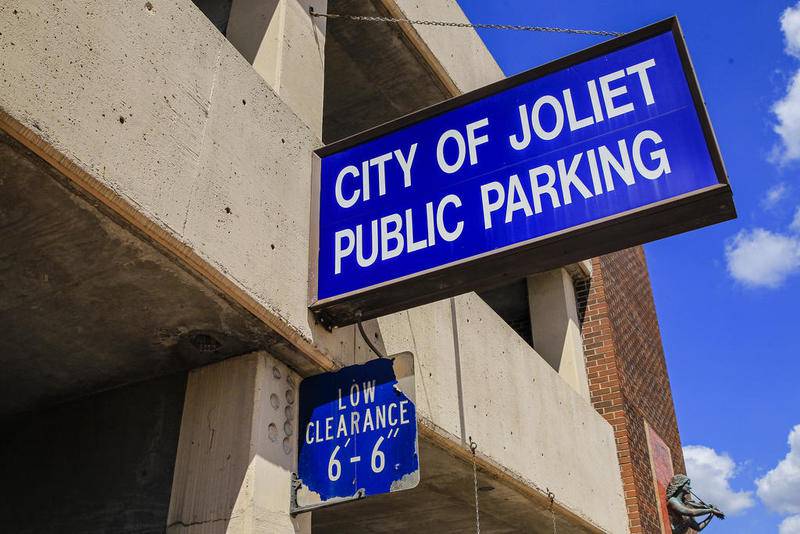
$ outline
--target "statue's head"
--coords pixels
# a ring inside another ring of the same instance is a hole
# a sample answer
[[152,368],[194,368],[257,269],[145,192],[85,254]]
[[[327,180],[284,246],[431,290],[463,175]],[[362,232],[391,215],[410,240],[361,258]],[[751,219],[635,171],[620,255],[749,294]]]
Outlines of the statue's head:
[[673,476],[666,490],[666,499],[668,500],[674,497],[681,497],[689,494],[691,487],[691,482],[688,476],[682,474],[678,474]]

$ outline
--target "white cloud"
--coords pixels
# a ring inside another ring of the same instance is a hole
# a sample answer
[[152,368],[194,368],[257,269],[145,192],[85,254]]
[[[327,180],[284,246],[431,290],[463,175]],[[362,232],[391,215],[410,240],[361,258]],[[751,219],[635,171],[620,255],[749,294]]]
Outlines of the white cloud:
[[774,233],[762,228],[756,228],[752,230],[742,230],[727,243],[725,252],[728,270],[732,277],[747,286],[778,287],[784,282],[786,278],[800,269],[800,238],[779,233]]
[[[800,71],[796,71],[787,87],[786,94],[772,106],[772,110],[777,122],[774,126],[774,131],[781,137],[781,144],[773,149],[773,159],[781,165],[800,158]],[[800,58],[800,2],[793,7],[787,8],[783,13],[780,20],[785,42],[786,52],[791,55]]]
[[782,144],[773,151],[773,158],[777,163],[784,164],[800,158],[800,72],[796,72],[792,78],[787,89],[786,95],[779,100],[773,105],[772,110],[777,120],[773,128],[776,133],[780,136]]
[[777,512],[787,514],[800,514],[800,425],[796,425],[791,431],[788,439],[789,451],[783,460],[782,460],[762,478],[756,480],[757,492],[759,497],[768,507]]
[[779,534],[800,534],[800,515],[795,515],[787,518],[780,523],[779,528]]
[[800,2],[796,6],[787,8],[782,14],[780,21],[785,40],[787,53],[796,57],[800,58]]
[[792,222],[790,225],[790,230],[794,231],[792,232],[800,233],[800,207],[798,207],[795,212]]
[[789,190],[785,183],[782,182],[768,189],[764,197],[761,201],[762,208],[769,210],[775,207],[782,200],[786,197]]
[[[787,230],[776,232],[757,227],[740,231],[725,243],[725,252],[728,273],[737,281],[746,286],[776,288],[781,286],[790,275],[800,272],[800,207],[798,207]],[[776,164],[783,165],[800,159],[800,67],[793,72],[783,97],[773,104],[772,109],[775,120],[773,128],[780,140],[773,148],[770,158]],[[780,18],[780,24],[784,39],[786,53],[800,60],[800,0],[795,5],[784,10]],[[782,181],[768,189],[760,202],[762,209],[771,211],[790,194],[790,188]]]
[[730,482],[736,471],[736,465],[730,455],[717,453],[714,449],[704,446],[690,445],[683,448],[684,457],[688,476],[691,478],[693,487],[700,496],[707,502],[715,505],[727,514],[734,515],[754,506],[754,500],[750,491],[736,491],[731,488]]

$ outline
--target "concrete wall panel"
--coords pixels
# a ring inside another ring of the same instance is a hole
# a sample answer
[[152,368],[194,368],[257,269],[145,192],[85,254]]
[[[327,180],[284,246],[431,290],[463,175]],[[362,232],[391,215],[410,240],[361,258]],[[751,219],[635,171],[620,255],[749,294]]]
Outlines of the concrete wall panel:
[[519,337],[510,335],[511,330],[474,293],[457,298],[457,314],[464,382],[464,399],[466,427],[485,453],[538,486],[549,488],[561,502],[596,522],[610,532],[627,532],[627,521],[612,429],[560,376]]
[[379,319],[388,353],[412,350],[416,357],[418,414],[467,443],[470,436],[477,442],[479,451],[535,487],[552,490],[559,502],[608,532],[627,533],[627,519],[612,427],[476,294],[470,293],[448,301],[440,302]]
[[218,56],[224,39],[191,2],[155,2],[149,11],[144,2],[49,2],[33,0],[0,6],[1,33],[0,38],[0,108],[40,134],[56,148],[71,157],[93,175],[99,177],[142,208],[149,215],[178,232],[185,218],[189,192],[195,184],[208,108],[217,70]]

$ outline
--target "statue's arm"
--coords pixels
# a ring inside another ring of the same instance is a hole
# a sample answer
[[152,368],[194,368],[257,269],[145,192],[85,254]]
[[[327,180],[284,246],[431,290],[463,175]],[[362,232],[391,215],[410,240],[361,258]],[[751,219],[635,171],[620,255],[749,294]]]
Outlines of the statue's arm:
[[711,521],[715,515],[709,515],[708,517],[698,524],[694,519],[691,519],[691,528],[698,532],[702,531]]
[[686,505],[677,498],[674,497],[668,500],[668,506],[680,514],[686,516],[694,517],[712,513],[712,510],[708,508],[697,508]]

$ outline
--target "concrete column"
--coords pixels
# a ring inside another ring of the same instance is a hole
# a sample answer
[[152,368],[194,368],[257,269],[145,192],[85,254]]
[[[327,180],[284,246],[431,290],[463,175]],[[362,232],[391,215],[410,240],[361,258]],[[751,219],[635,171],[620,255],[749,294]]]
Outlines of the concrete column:
[[572,277],[565,269],[562,268],[528,277],[528,288],[534,348],[560,375],[574,390],[588,400],[590,398],[580,326],[577,311],[577,306]]
[[289,514],[290,506],[291,473],[295,470],[297,418],[297,388],[299,377],[276,359],[263,352],[257,352],[193,370],[188,380],[169,509],[167,528],[168,534],[298,534],[311,534],[311,517],[308,513],[293,519]]
[[309,6],[318,12],[326,12],[327,0],[233,0],[226,35],[231,42],[289,107],[321,138],[324,78],[325,19],[310,17]]

